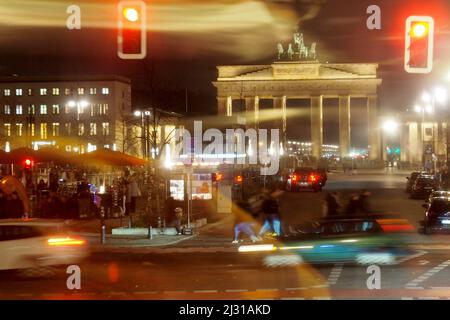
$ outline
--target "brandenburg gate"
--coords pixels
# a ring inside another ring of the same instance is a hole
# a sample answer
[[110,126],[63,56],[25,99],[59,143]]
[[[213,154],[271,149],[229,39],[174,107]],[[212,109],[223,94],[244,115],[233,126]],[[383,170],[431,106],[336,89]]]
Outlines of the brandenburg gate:
[[[303,41],[299,45],[298,60],[294,60],[294,54],[291,43],[289,47],[287,61],[278,61],[268,65],[254,65],[218,66],[218,78],[213,84],[217,89],[218,115],[233,116],[233,100],[237,99],[245,101],[245,118],[250,120],[257,128],[260,121],[259,113],[260,107],[258,102],[262,99],[273,99],[273,109],[279,110],[280,116],[280,137],[286,137],[286,106],[289,99],[310,99],[311,134],[313,157],[320,159],[323,141],[323,98],[339,98],[339,141],[341,157],[349,157],[351,142],[351,124],[350,120],[351,98],[367,98],[368,136],[369,160],[381,160],[380,129],[378,122],[377,97],[377,90],[382,81],[377,75],[378,64],[370,63],[352,63],[342,64],[320,63],[315,58],[315,43],[314,45],[314,58],[302,52]],[[279,43],[279,60],[284,54],[283,47]]]

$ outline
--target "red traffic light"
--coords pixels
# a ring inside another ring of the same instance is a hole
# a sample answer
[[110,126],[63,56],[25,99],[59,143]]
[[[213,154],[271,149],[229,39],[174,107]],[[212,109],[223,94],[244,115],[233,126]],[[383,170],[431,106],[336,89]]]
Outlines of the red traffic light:
[[145,58],[147,49],[146,37],[147,33],[146,12],[146,4],[142,1],[120,1],[118,7],[118,36],[117,40],[118,44],[118,56],[122,59],[141,59]]
[[405,46],[404,69],[409,73],[428,73],[432,71],[433,63],[434,37],[434,20],[432,17],[420,16],[411,16],[406,21]]
[[28,158],[27,158],[23,160],[23,166],[26,168],[31,168],[31,167],[33,163],[32,159]]

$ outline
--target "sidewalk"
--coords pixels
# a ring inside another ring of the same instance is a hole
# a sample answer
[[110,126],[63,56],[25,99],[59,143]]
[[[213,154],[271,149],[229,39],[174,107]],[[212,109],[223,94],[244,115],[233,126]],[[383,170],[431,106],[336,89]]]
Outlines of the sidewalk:
[[[199,248],[222,247],[227,245],[231,246],[232,232],[232,221],[231,217],[226,217],[216,222],[194,229],[194,235],[153,235],[152,239],[148,239],[148,236],[137,236],[111,235],[111,229],[121,227],[120,219],[111,219],[105,220],[106,228],[106,239],[105,244],[101,244],[101,221],[97,219],[93,220],[73,220],[65,222],[66,227],[70,228],[70,233],[85,238],[94,251],[98,251],[114,249],[121,250],[135,248],[148,249],[165,248],[182,248],[195,247]],[[122,220],[122,226],[128,226],[128,216]]]

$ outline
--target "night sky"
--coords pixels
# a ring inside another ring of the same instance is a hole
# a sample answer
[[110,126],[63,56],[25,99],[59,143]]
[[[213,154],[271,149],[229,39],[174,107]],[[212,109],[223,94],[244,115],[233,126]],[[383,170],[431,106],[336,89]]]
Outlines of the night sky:
[[[133,80],[133,106],[138,107],[152,105],[180,112],[185,112],[185,93],[187,88],[189,113],[199,116],[216,113],[215,90],[211,83],[216,77],[216,64],[263,64],[275,61],[277,42],[289,42],[296,27],[304,33],[306,43],[318,42],[318,57],[321,62],[339,63],[352,62],[378,62],[383,83],[380,92],[380,108],[386,112],[400,111],[411,107],[425,89],[444,83],[444,75],[450,71],[450,0],[417,1],[413,0],[320,0],[246,1],[242,0],[212,1],[148,1],[149,20],[148,25],[148,57],[141,61],[122,61],[116,55],[116,1],[16,0],[0,0],[0,74],[5,75],[63,75],[116,74],[129,77]],[[404,26],[406,16],[413,15],[432,15],[436,21],[435,67],[430,75],[409,75],[403,70]],[[352,136],[354,146],[363,145],[364,122],[363,103],[355,100],[352,123],[355,127]],[[335,143],[337,128],[333,114],[336,110],[336,101],[325,101],[325,141]],[[70,31],[65,27],[66,7],[76,3],[82,8],[82,30]],[[366,29],[367,7],[374,4],[379,5],[382,11],[382,30],[370,30]],[[306,123],[303,130],[293,130],[288,133],[290,137],[306,140],[308,118],[297,120]]]

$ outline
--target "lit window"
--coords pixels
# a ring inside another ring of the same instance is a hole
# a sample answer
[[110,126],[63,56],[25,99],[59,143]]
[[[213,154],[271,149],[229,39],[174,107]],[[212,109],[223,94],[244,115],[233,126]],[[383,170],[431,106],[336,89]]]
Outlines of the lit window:
[[72,151],[72,147],[69,145],[67,145],[65,149],[67,153],[68,152],[71,152]]
[[60,113],[59,109],[59,105],[58,104],[54,104],[52,107],[53,114],[55,114],[55,115]]
[[85,93],[85,88],[78,88],[78,95],[84,95]]
[[101,104],[99,105],[100,107],[99,113],[102,115],[106,115],[108,114],[108,110],[109,106],[108,104]]
[[47,113],[47,105],[40,105],[40,114],[42,115],[46,115]]
[[4,89],[4,96],[10,96],[11,94],[11,93],[10,89]]
[[66,96],[67,96],[71,94],[71,89],[69,88],[65,88],[64,92]]
[[22,136],[23,134],[23,124],[21,123],[16,123],[17,133],[18,136]]
[[23,94],[23,89],[16,89],[16,96],[22,96]]
[[59,88],[53,88],[52,91],[52,95],[57,96],[59,96],[60,93]]
[[52,136],[55,137],[59,136],[59,132],[60,124],[58,123],[53,123],[52,126]]
[[91,116],[95,116],[95,104],[91,104],[91,109],[90,107],[91,111]]
[[35,114],[35,107],[34,105],[30,105],[28,108],[28,114],[33,115]]
[[90,91],[89,91],[91,95],[96,95],[97,93],[97,92],[96,88],[90,88]]
[[105,136],[109,135],[109,124],[108,122],[104,122],[103,124],[102,122],[102,134]]
[[109,88],[105,88],[107,87],[103,88],[102,89],[102,94],[104,95],[108,95],[109,93]]
[[91,136],[96,135],[97,135],[97,124],[95,123],[90,123],[90,134]]
[[4,114],[7,115],[11,114],[11,109],[10,105],[4,105]]
[[30,87],[30,89],[28,89],[28,96],[32,96],[33,95],[33,91]]
[[80,123],[78,127],[78,134],[79,136],[83,136],[84,134],[84,130],[85,132],[84,128],[84,124],[82,123]]
[[22,105],[16,105],[16,114],[18,115],[22,115],[23,113],[23,109]]
[[65,130],[67,135],[70,135],[71,133],[71,123],[66,123],[65,126]]
[[40,126],[40,138],[43,139],[47,139],[47,123],[41,123]]
[[9,137],[11,136],[11,124],[7,123],[5,123],[4,126],[4,134]]
[[42,96],[47,95],[47,89],[45,88],[41,88],[40,91],[40,95]]
[[30,133],[30,135],[34,137],[35,135],[35,124],[33,123],[29,124],[31,123],[28,124],[28,129]]

